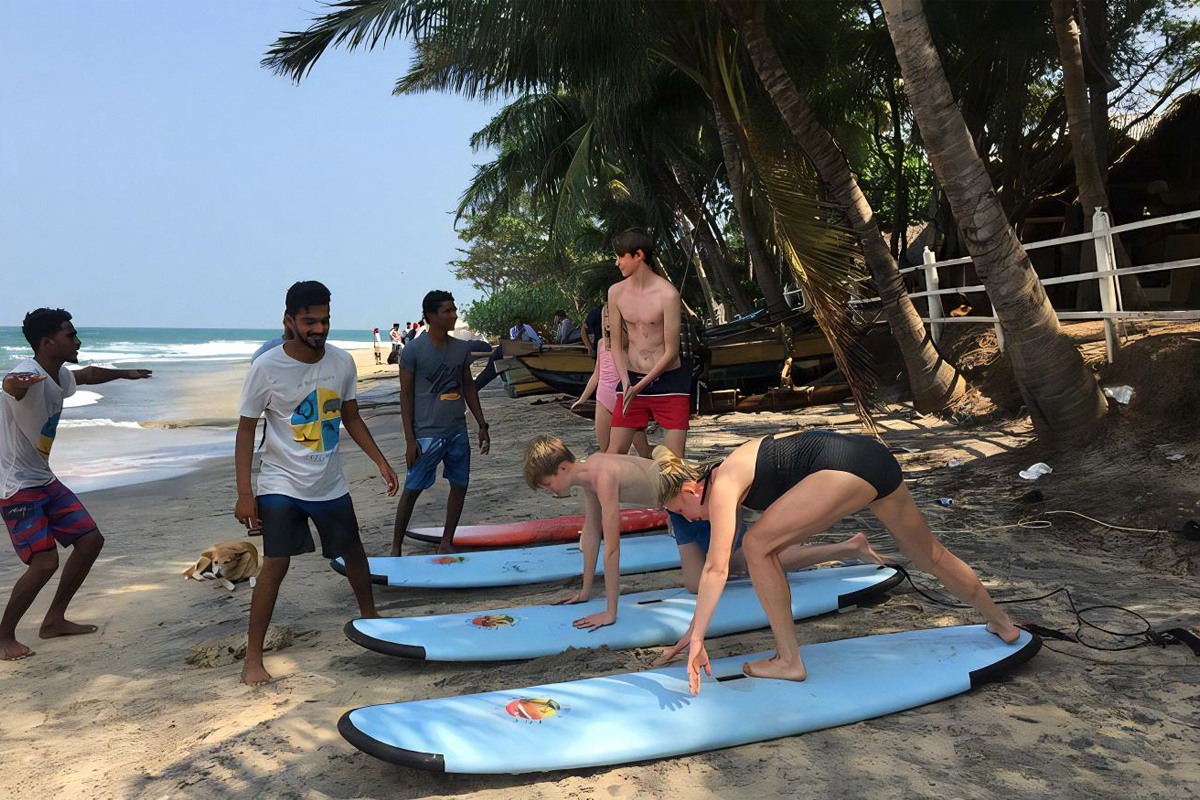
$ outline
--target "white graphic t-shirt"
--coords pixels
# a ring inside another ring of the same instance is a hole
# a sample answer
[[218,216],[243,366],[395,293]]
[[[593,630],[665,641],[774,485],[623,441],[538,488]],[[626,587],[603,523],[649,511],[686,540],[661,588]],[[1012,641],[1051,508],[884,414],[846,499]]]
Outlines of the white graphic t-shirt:
[[60,369],[57,384],[35,359],[26,359],[13,368],[10,373],[37,373],[48,377],[29,388],[24,397],[19,401],[0,389],[0,498],[8,498],[23,489],[46,485],[55,479],[48,462],[63,407],[63,400],[76,392],[76,383],[73,373],[64,364]]
[[239,416],[256,419],[265,413],[267,430],[265,449],[257,485],[257,495],[281,494],[301,500],[322,501],[338,498],[349,492],[338,453],[342,404],[356,398],[356,366],[352,357],[342,349],[326,344],[323,359],[312,365],[290,358],[283,346],[269,350],[252,363],[244,385],[239,407]]

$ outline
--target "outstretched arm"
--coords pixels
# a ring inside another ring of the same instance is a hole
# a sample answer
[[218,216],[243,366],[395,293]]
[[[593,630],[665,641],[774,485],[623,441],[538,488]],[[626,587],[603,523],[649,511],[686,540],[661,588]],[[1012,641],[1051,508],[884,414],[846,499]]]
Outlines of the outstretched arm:
[[258,418],[240,416],[235,443],[235,463],[237,498],[234,513],[236,519],[251,530],[261,527],[257,512],[256,500],[253,490],[251,479],[252,459]]
[[583,392],[577,400],[572,404],[571,409],[587,401],[592,395],[598,387],[599,375],[600,369],[599,358],[597,357],[593,372]]
[[461,380],[462,389],[465,402],[477,422],[480,453],[487,454],[490,450],[490,437],[488,424],[485,420],[470,368],[470,359],[463,366],[463,372]]
[[138,380],[152,377],[152,370],[140,369],[113,369],[94,366],[89,366],[76,371],[74,375],[77,384],[86,385],[102,384],[117,379]]
[[594,492],[585,488],[585,505],[586,509],[585,520],[580,540],[580,548],[583,558],[582,587],[579,592],[559,601],[559,604],[570,604],[587,602],[590,598],[594,581],[596,563],[599,551],[602,532],[600,503],[598,498]]
[[620,527],[619,484],[617,476],[606,470],[596,475],[595,486],[601,512],[601,524],[604,546],[603,562],[604,568],[604,578],[607,602],[605,611],[582,618],[574,623],[576,627],[592,629],[611,624],[616,621],[620,589]]
[[3,377],[3,391],[18,401],[23,399],[31,387],[47,378],[45,374],[29,372],[11,372]]
[[727,483],[724,487],[717,485],[710,488],[710,511],[711,535],[710,546],[704,568],[701,574],[696,605],[691,630],[688,665],[689,686],[693,694],[698,694],[700,687],[700,669],[711,674],[704,645],[704,638],[728,577],[730,553],[737,526],[737,511],[741,490]]
[[343,425],[352,438],[369,458],[376,464],[387,486],[387,494],[391,496],[395,495],[399,486],[398,479],[395,473],[375,442],[360,414],[356,400],[348,400],[343,403],[341,409],[341,419]]

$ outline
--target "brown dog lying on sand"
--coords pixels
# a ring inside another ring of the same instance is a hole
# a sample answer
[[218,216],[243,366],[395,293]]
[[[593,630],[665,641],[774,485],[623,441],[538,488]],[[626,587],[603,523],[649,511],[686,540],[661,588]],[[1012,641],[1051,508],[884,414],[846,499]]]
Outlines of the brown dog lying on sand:
[[199,580],[221,580],[224,586],[232,591],[236,583],[249,579],[252,587],[260,570],[260,563],[258,551],[252,543],[238,541],[224,541],[213,545],[205,551],[194,565],[183,571],[184,577]]

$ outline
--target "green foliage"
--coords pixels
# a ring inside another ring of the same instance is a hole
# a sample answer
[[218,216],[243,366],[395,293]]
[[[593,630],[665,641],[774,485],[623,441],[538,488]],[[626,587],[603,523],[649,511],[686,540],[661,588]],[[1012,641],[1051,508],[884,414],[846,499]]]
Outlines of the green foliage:
[[490,336],[500,336],[507,337],[511,328],[518,319],[533,326],[545,340],[552,331],[552,319],[556,309],[572,307],[571,299],[555,285],[549,282],[530,283],[516,283],[496,291],[467,307],[463,313],[463,317],[472,329]]

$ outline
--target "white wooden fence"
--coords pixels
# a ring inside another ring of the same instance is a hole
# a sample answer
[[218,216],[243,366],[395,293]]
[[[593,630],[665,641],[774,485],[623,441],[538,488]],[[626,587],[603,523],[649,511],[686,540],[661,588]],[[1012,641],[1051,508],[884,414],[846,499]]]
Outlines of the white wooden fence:
[[[1142,228],[1200,219],[1200,210],[1148,219],[1111,227],[1108,213],[1098,209],[1093,216],[1093,231],[1024,244],[1026,251],[1091,240],[1095,246],[1096,271],[1041,279],[1043,286],[1091,280],[1098,282],[1101,307],[1099,311],[1055,311],[1060,320],[1102,319],[1105,323],[1107,359],[1111,364],[1117,348],[1116,321],[1126,319],[1170,320],[1175,321],[1200,319],[1200,310],[1184,310],[1128,311],[1123,308],[1118,276],[1188,268],[1200,266],[1200,257],[1121,268],[1117,267],[1113,247],[1113,235]],[[966,265],[973,260],[969,257],[936,261],[934,253],[925,247],[922,264],[900,270],[901,274],[923,270],[926,291],[909,293],[910,298],[926,297],[928,301],[928,316],[921,318],[929,324],[934,343],[940,339],[943,323],[991,322],[995,325],[999,346],[1003,348],[1004,340],[1002,328],[996,316],[945,316],[941,301],[943,295],[986,293],[984,285],[975,285],[944,288],[939,285],[938,267]],[[864,303],[879,302],[879,297],[858,301]]]

